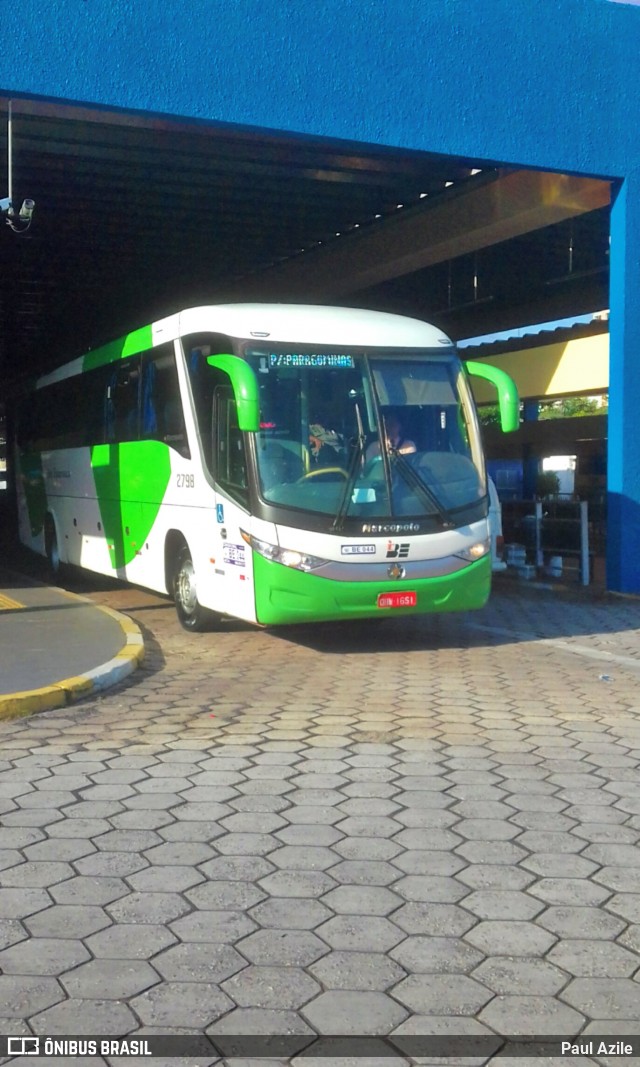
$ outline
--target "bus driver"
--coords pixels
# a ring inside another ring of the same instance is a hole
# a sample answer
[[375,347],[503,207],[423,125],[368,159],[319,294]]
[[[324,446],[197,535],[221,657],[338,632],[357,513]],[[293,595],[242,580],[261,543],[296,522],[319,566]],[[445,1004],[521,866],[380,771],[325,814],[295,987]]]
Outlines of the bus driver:
[[[404,437],[402,426],[397,415],[392,413],[383,417],[384,426],[386,431],[386,439],[388,449],[393,450],[401,454],[409,454],[417,451],[416,444],[411,440]],[[371,444],[367,450],[366,457],[367,461],[375,458],[380,455],[380,441],[377,440]]]

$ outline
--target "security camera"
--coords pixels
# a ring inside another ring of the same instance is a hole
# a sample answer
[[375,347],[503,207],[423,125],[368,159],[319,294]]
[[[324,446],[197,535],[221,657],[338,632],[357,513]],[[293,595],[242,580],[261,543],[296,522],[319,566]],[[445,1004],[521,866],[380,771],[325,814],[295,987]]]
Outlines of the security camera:
[[31,220],[35,206],[35,200],[27,198],[24,199],[19,212],[19,219],[24,222],[29,222]]

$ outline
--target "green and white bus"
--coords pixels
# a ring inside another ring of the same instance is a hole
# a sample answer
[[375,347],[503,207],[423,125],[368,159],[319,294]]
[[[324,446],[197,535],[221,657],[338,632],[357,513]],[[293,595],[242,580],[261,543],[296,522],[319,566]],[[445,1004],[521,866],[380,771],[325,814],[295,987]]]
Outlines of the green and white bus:
[[478,424],[467,374],[478,374],[496,384],[504,431],[518,428],[518,394],[509,376],[489,365],[461,362],[452,343],[439,329],[410,318],[364,310],[295,305],[234,304],[191,308],[157,321],[39,378],[23,402],[18,421],[16,463],[20,539],[48,559],[53,571],[69,563],[174,596],[180,622],[189,630],[207,629],[221,615],[266,625],[464,610],[482,607],[489,595],[491,576],[487,482]]

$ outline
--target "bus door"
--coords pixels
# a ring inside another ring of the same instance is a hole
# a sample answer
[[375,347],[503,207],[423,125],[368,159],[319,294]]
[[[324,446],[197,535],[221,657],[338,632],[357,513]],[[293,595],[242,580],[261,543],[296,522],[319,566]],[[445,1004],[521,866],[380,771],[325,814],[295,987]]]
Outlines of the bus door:
[[240,530],[247,529],[249,516],[249,495],[247,463],[244,436],[238,425],[237,405],[231,385],[217,385],[214,395],[213,445],[216,486],[215,587],[215,610],[251,621],[255,621],[255,605],[253,589],[252,557],[250,547],[243,541]]

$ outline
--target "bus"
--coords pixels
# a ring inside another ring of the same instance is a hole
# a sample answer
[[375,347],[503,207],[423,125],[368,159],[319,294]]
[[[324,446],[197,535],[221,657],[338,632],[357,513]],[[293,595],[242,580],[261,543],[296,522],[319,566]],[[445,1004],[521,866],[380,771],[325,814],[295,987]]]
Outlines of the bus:
[[188,308],[130,333],[39,378],[20,404],[16,440],[16,478],[20,540],[47,558],[53,575],[69,563],[174,597],[179,622],[189,631],[209,629],[226,616],[264,626],[475,609],[488,600],[491,578],[487,477],[469,375],[490,379],[497,389],[503,430],[519,426],[518,395],[511,378],[488,364],[461,361],[452,342],[438,328],[408,317],[374,311],[301,305],[228,304]]

